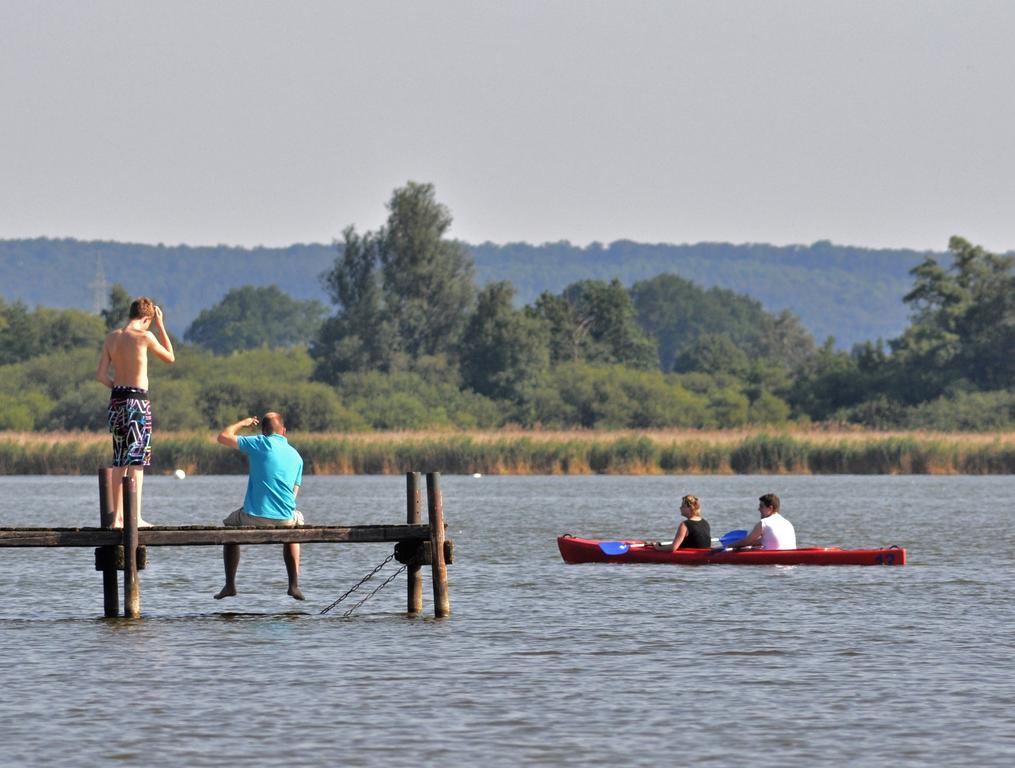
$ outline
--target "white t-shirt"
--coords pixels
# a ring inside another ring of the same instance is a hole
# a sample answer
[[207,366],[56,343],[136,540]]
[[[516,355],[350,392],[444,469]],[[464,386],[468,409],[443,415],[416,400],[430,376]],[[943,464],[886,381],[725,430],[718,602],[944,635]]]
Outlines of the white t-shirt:
[[795,549],[796,543],[795,530],[792,524],[778,513],[776,513],[761,519],[762,533],[762,548],[766,550]]

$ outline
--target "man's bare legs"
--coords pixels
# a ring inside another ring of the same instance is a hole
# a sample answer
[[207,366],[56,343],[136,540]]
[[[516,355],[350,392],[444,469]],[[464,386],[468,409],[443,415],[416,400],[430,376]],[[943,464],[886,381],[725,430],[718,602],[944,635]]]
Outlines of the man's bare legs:
[[[240,559],[240,546],[236,544],[224,544],[223,549],[223,556],[226,584],[214,597],[220,599],[237,595],[235,579]],[[300,554],[300,543],[284,543],[283,548],[283,553],[288,579],[288,587],[287,594],[298,600],[305,600],[304,596],[298,585]]]
[[214,596],[216,600],[237,595],[235,583],[235,579],[240,559],[240,546],[237,544],[225,544],[223,547],[223,558],[225,574],[225,586]]
[[129,475],[135,479],[139,514],[138,527],[152,527],[152,524],[145,521],[141,518],[141,505],[144,475],[144,467],[140,465],[131,465],[127,467],[113,467],[112,486],[112,491],[114,511],[114,528],[123,528],[123,503],[122,486],[125,476]]
[[297,600],[304,600],[305,598],[298,585],[300,558],[300,543],[285,543],[283,546],[283,555],[286,567],[289,582],[287,594]]

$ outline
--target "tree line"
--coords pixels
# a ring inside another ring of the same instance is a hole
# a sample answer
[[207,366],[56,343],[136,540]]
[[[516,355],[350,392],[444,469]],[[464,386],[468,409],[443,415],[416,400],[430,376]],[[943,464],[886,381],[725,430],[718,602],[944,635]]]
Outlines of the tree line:
[[[898,338],[859,343],[850,351],[837,350],[831,338],[819,345],[792,312],[767,313],[759,301],[726,289],[702,287],[676,274],[662,274],[627,288],[617,280],[581,280],[519,307],[511,283],[498,281],[479,288],[469,250],[447,236],[453,219],[430,185],[411,183],[392,192],[385,225],[369,233],[347,228],[322,283],[333,306],[331,313],[318,301],[294,299],[275,286],[237,288],[198,315],[184,333],[176,365],[151,369],[158,429],[208,429],[272,407],[286,412],[293,428],[313,431],[491,427],[598,428],[729,427],[796,422],[841,422],[873,427],[985,430],[1010,428],[1015,416],[1015,296],[1012,257],[993,254],[956,237],[949,242],[950,262],[928,257],[911,271],[912,288],[905,298],[912,322]],[[0,303],[0,430],[103,429],[105,388],[91,379],[104,332],[123,322],[130,296],[116,285],[102,315]]]
[[[906,309],[901,300],[909,284],[908,271],[933,252],[866,248],[820,241],[806,245],[777,246],[763,243],[699,243],[677,244],[619,241],[581,246],[565,241],[544,243],[464,244],[474,263],[477,285],[506,280],[516,288],[515,304],[532,304],[543,292],[559,293],[579,279],[611,281],[615,277],[628,287],[663,273],[674,273],[705,287],[719,286],[760,299],[768,310],[791,309],[819,340],[834,333],[839,349],[872,338],[897,336],[906,325]],[[336,255],[333,245],[321,243],[253,248],[126,243],[41,238],[0,241],[0,294],[10,302],[20,298],[30,306],[93,308],[102,301],[106,276],[134,294],[155,295],[182,330],[203,310],[218,302],[228,290],[246,285],[261,287],[275,285],[294,299],[327,302],[327,296],[316,276],[331,267]],[[39,278],[48,273],[61,276],[56,282]]]

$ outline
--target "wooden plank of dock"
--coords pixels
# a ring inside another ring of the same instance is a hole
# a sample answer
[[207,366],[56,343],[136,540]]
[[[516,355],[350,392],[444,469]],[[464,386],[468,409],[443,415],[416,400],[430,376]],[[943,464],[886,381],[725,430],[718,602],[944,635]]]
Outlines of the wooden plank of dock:
[[[159,526],[138,529],[138,546],[174,546],[197,545],[296,543],[343,543],[397,542],[404,540],[429,540],[429,525],[392,525],[319,526],[307,526],[290,528],[184,526]],[[86,527],[82,528],[0,528],[0,547],[83,547],[116,546],[123,543],[123,530]]]

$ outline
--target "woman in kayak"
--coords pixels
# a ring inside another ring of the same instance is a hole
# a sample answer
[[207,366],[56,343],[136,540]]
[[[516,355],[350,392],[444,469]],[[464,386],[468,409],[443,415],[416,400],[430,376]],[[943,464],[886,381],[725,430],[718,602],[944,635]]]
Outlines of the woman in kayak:
[[688,548],[707,549],[711,547],[711,537],[709,524],[700,516],[700,501],[696,496],[687,495],[682,498],[680,512],[685,519],[680,522],[674,537],[672,544],[653,544],[654,548],[675,551],[680,548]]

